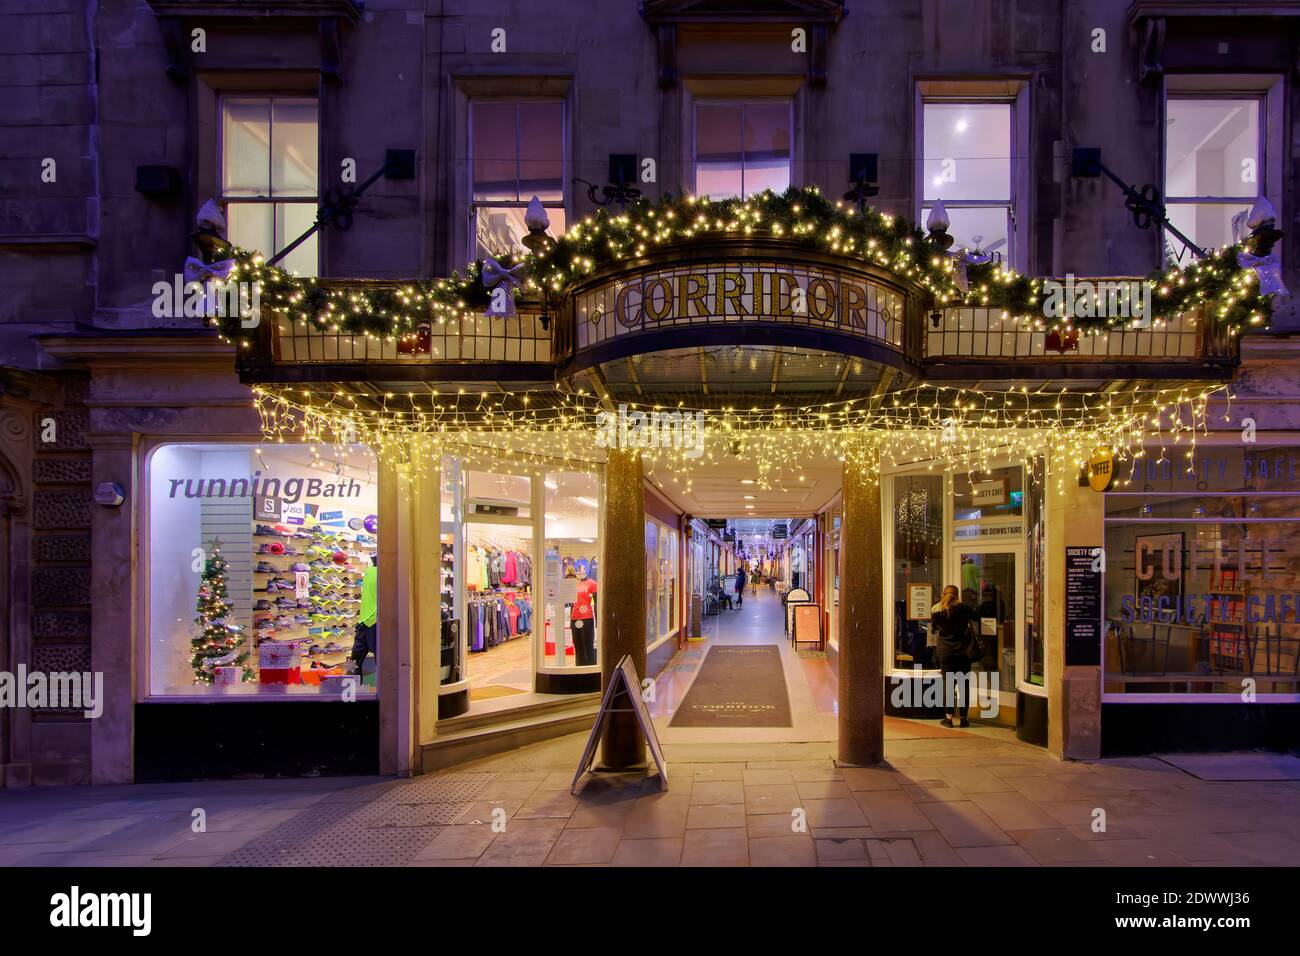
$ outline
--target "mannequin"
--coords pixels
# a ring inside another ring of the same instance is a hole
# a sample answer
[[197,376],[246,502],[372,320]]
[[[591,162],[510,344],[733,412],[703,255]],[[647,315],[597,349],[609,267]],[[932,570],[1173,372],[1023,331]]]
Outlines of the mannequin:
[[586,562],[581,562],[577,567],[576,575],[572,569],[568,576],[578,577],[577,595],[570,614],[570,622],[575,648],[576,666],[585,666],[597,664],[594,606],[597,589],[596,581],[587,576]]
[[371,564],[363,571],[360,615],[357,620],[351,657],[356,675],[362,675],[365,658],[370,654],[377,656],[377,568],[378,558],[375,554],[371,559]]

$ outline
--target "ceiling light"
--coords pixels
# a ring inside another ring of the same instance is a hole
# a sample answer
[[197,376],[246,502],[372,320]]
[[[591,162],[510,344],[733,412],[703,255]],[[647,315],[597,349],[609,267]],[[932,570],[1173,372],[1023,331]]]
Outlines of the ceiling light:
[[755,506],[751,504],[748,504],[744,506],[747,509],[753,509]]
[[751,495],[745,495],[744,494],[743,499],[748,500],[755,500],[757,496]]
[[756,482],[752,479],[741,479],[739,483],[746,485],[752,485]]
[[957,133],[963,133],[967,130],[969,125],[967,120],[964,117],[956,121],[954,128]]

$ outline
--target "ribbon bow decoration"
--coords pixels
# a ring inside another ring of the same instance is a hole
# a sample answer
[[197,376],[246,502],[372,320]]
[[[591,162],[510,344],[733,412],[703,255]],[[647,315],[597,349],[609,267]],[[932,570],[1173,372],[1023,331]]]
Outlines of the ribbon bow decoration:
[[1290,294],[1282,279],[1280,261],[1276,252],[1271,252],[1265,256],[1256,256],[1240,250],[1237,254],[1237,263],[1240,268],[1255,269],[1259,284],[1259,293],[1264,296],[1277,294],[1286,295]]
[[188,296],[191,285],[197,284],[203,287],[203,295],[199,307],[201,315],[210,318],[223,313],[224,303],[221,287],[226,285],[236,266],[235,260],[227,259],[212,263],[205,263],[191,256],[186,259],[183,268],[183,277]]
[[186,259],[183,269],[184,282],[188,283],[193,282],[208,283],[213,281],[225,283],[234,270],[237,262],[233,259],[222,260],[212,263],[205,263],[192,256]]
[[527,264],[523,261],[508,269],[490,256],[484,259],[482,269],[482,281],[485,288],[491,290],[491,302],[485,315],[496,317],[513,317],[516,313],[513,293],[524,281],[527,275]]

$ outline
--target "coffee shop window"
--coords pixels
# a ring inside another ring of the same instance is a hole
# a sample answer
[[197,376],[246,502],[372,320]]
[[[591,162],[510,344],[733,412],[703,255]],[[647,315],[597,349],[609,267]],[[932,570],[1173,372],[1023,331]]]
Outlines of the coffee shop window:
[[901,669],[938,667],[935,644],[928,622],[931,607],[938,601],[944,585],[943,572],[944,541],[943,474],[928,473],[892,476],[893,548],[893,590],[894,632],[893,665]]
[[376,623],[378,520],[374,462],[365,446],[347,446],[323,452],[308,445],[162,444],[147,457],[147,694],[150,698],[255,696],[302,697],[375,693],[377,632],[373,627],[358,636],[358,626]]
[[1105,503],[1105,563],[1104,694],[1111,699],[1134,699],[1136,695],[1252,695],[1295,700],[1300,671],[1300,521],[1294,506],[1300,491],[1300,446],[1266,447],[1200,446],[1191,459],[1162,457],[1156,450],[1121,467]]

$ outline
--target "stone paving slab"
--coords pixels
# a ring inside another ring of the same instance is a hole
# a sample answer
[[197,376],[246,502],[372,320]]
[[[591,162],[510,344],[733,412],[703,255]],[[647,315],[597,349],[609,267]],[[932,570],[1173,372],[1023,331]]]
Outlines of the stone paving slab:
[[[5,866],[821,866],[1300,866],[1300,781],[1289,776],[1292,757],[1255,753],[1064,762],[1003,735],[980,734],[960,739],[919,737],[886,742],[886,765],[868,768],[836,768],[830,744],[668,744],[669,787],[650,772],[587,775],[576,796],[568,791],[585,735],[573,735],[409,780],[374,777],[208,782],[0,792],[0,865]],[[201,808],[206,826],[193,826]]]

